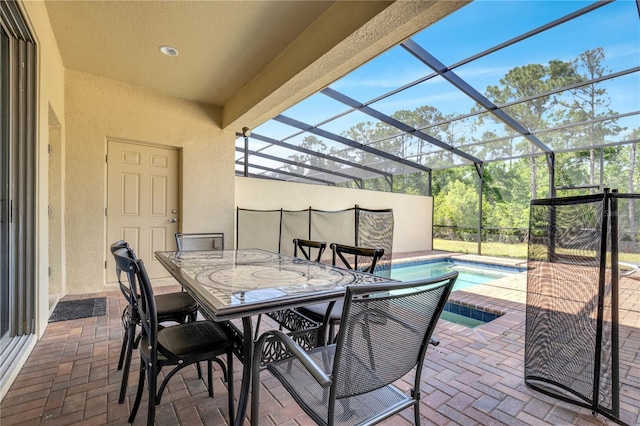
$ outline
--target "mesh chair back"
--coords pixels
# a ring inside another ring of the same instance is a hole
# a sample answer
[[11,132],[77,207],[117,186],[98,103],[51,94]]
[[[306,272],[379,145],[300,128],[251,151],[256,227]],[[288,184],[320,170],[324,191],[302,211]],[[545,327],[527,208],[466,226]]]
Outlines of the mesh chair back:
[[216,250],[220,250],[224,249],[224,233],[176,233],[175,235],[178,251]]
[[377,262],[384,255],[384,249],[380,248],[367,248],[333,243],[330,245],[332,252],[332,262],[335,267],[337,265],[337,261],[339,258],[343,265],[350,269],[358,270],[364,272],[373,273]]
[[337,399],[363,394],[383,387],[397,380],[417,366],[417,376],[421,374],[421,367],[431,335],[450,293],[458,273],[454,272],[434,279],[393,284],[389,283],[349,286],[345,299],[340,330],[337,338],[333,374],[335,381],[332,391]]
[[308,260],[312,260],[311,257],[313,249],[317,250],[317,254],[313,261],[320,262],[323,253],[326,248],[326,242],[322,241],[317,241],[307,240],[295,238],[293,239],[294,247],[294,256],[298,258],[298,250]]

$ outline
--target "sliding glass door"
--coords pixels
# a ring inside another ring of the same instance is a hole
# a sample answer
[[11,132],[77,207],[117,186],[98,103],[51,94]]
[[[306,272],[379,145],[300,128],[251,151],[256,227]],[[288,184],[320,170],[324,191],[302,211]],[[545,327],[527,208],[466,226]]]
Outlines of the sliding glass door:
[[0,176],[1,186],[0,201],[1,205],[0,218],[0,289],[0,354],[8,344],[10,327],[9,320],[10,305],[9,300],[10,289],[9,252],[10,195],[9,166],[9,160],[10,156],[8,130],[9,70],[9,38],[3,28],[0,26],[0,74],[1,78],[0,99]]
[[37,289],[36,268],[37,263],[36,248],[36,93],[36,46],[17,2],[9,0],[0,0],[0,182],[0,334],[0,389],[4,390],[7,379],[15,369],[14,365],[28,342],[36,335],[36,293]]

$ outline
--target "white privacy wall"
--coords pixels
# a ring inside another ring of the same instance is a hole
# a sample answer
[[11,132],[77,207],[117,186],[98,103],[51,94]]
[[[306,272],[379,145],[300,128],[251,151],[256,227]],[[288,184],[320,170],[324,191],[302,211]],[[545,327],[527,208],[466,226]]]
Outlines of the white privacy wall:
[[302,210],[310,207],[320,210],[343,210],[357,205],[362,208],[371,209],[393,209],[394,221],[393,253],[432,249],[433,198],[431,197],[342,188],[240,177],[235,177],[235,194],[236,206],[240,208],[263,210],[283,209],[288,210]]

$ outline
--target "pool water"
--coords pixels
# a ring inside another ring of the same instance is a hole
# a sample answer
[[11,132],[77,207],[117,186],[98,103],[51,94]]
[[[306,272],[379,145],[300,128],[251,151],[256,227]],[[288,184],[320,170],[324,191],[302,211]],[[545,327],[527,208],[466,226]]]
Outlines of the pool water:
[[[484,263],[453,260],[449,258],[409,262],[392,265],[391,278],[401,281],[409,281],[439,276],[457,270],[459,274],[453,290],[459,290],[523,272],[524,268],[495,265]],[[489,322],[501,316],[501,314],[486,311],[473,307],[451,302],[447,302],[442,313],[441,318],[450,322],[472,328]]]
[[468,265],[448,260],[441,260],[441,261],[426,263],[407,263],[406,266],[402,264],[393,265],[391,271],[391,278],[401,281],[408,281],[439,276],[454,271],[458,271],[459,275],[454,286],[453,290],[459,290],[511,275],[517,272],[504,269],[492,269],[491,265],[471,264]]
[[442,311],[440,318],[444,320],[470,328],[473,328],[477,326],[485,324],[485,321],[475,319],[448,311],[444,310],[446,311]]

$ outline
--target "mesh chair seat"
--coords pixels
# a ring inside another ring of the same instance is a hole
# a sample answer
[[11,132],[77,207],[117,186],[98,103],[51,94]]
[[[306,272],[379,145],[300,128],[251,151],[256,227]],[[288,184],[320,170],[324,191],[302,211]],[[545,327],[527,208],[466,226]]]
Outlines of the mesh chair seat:
[[184,322],[185,313],[190,314],[197,314],[197,310],[198,306],[196,301],[187,292],[177,292],[172,293],[156,295],[155,298],[158,314],[158,318],[160,322],[169,321]]
[[[301,313],[313,320],[318,321],[322,321],[325,317],[329,308],[329,303],[317,303],[319,304],[310,305],[298,308]],[[341,315],[343,308],[343,300],[335,302],[335,303],[331,312],[328,316],[329,320],[334,321],[340,321]]]
[[[184,363],[191,364],[190,360],[194,358],[201,359],[209,359],[219,354],[232,344],[232,343],[225,331],[219,325],[212,321],[207,320],[183,324],[178,327],[169,327],[158,330],[158,344],[176,357],[182,359]],[[149,346],[148,339],[146,336],[142,338],[140,348],[143,359],[149,359]],[[161,350],[158,355],[158,362],[167,364],[168,360]]]
[[[363,423],[377,417],[386,412],[394,412],[402,405],[410,406],[413,402],[410,396],[404,393],[394,386],[377,377],[374,371],[370,369],[363,363],[359,363],[356,356],[353,361],[359,365],[353,371],[358,371],[361,378],[366,377],[371,381],[379,380],[379,388],[374,391],[341,399],[340,403],[336,404],[335,425],[350,426]],[[327,416],[329,399],[329,391],[321,387],[298,358],[293,357],[284,360],[268,364],[267,368],[283,385],[296,401],[318,424],[325,425],[329,423]],[[307,352],[317,365],[322,366],[326,374],[332,374],[336,345],[334,344],[317,348]]]

